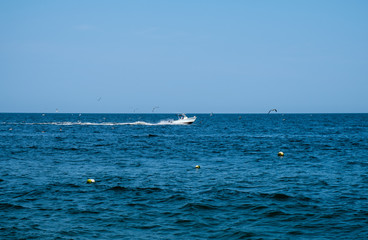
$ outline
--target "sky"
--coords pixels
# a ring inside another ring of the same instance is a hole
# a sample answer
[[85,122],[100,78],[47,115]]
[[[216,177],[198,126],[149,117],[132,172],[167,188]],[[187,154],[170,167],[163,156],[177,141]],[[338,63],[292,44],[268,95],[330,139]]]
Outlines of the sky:
[[305,1],[237,0],[228,1],[210,0],[163,1],[159,0],[113,0],[105,1],[89,0],[0,1],[0,112],[49,112],[76,113],[186,113],[267,113],[269,109],[276,108],[281,113],[368,113],[368,1],[312,0]]

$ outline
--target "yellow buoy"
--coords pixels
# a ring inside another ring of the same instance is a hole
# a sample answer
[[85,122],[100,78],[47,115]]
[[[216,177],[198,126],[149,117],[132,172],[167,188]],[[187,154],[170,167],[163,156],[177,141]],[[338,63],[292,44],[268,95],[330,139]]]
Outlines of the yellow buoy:
[[279,156],[284,156],[284,153],[283,152],[279,152],[278,155]]
[[195,168],[199,169],[200,167],[200,165],[196,165]]
[[88,179],[87,182],[88,184],[93,183],[95,183],[95,180],[93,179]]

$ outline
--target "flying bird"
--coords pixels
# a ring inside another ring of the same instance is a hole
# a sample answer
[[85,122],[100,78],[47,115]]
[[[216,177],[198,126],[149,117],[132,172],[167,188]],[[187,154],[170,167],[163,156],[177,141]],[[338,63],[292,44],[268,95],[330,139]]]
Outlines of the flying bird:
[[268,115],[269,114],[273,111],[277,112],[277,109],[272,109],[268,111]]
[[155,106],[154,108],[153,106],[152,112],[156,111],[154,110],[160,107],[159,106]]

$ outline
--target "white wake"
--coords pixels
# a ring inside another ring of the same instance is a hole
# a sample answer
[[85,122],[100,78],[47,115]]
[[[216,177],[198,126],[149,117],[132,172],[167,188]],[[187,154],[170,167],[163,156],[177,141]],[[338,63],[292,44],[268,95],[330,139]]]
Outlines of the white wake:
[[33,123],[23,123],[21,124],[32,125],[47,125],[68,126],[78,126],[76,125],[85,126],[114,126],[135,125],[153,126],[170,125],[187,125],[187,124],[180,122],[179,122],[172,120],[161,120],[160,122],[156,123],[152,123],[143,121],[127,122],[98,122],[100,123],[94,122],[79,122],[81,121],[75,122],[53,122]]

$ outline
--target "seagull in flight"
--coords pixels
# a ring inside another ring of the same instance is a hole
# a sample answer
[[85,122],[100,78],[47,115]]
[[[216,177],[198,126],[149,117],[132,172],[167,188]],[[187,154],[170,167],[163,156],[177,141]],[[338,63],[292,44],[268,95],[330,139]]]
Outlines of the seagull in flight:
[[277,109],[272,109],[268,111],[268,115],[269,114],[273,111],[277,112]]
[[153,106],[152,112],[156,111],[154,110],[160,107],[159,106],[155,106],[154,108]]

